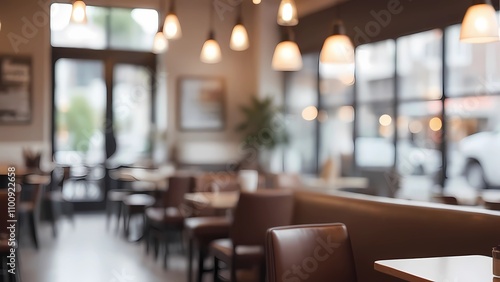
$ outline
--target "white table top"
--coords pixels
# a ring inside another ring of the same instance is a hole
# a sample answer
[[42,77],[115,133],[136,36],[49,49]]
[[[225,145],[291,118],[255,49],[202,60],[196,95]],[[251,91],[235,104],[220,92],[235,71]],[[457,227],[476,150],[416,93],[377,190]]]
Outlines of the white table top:
[[406,259],[386,260],[376,261],[374,265],[375,270],[411,282],[427,282],[431,281],[444,282],[500,282],[500,278],[495,278],[492,273],[492,258],[486,256],[473,255],[469,256],[457,256],[413,259]]
[[204,207],[218,209],[231,209],[236,206],[239,199],[239,192],[200,192],[196,193],[191,193],[185,194],[185,200],[194,204],[199,207]]

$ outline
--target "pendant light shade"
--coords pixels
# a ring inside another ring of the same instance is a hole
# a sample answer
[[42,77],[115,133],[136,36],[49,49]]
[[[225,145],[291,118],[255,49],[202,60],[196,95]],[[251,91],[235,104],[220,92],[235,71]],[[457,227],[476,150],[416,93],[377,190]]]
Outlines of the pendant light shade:
[[354,64],[354,47],[350,39],[346,34],[344,25],[341,21],[337,21],[334,25],[334,30],[331,36],[326,39],[322,48],[320,58],[321,63],[330,64]]
[[154,38],[153,47],[153,53],[158,54],[166,52],[168,49],[168,41],[163,32],[159,31],[160,32],[157,32]]
[[219,63],[222,59],[221,50],[220,46],[216,40],[215,39],[214,33],[215,32],[211,31],[209,37],[202,47],[200,58],[203,63],[212,64]]
[[163,33],[164,33],[167,39],[171,39],[173,40],[178,39],[182,36],[182,32],[181,28],[180,23],[176,14],[172,13],[169,13],[165,19]]
[[235,51],[243,51],[248,49],[249,47],[249,40],[247,31],[243,24],[236,24],[234,28],[233,29],[230,42],[230,48]]
[[73,2],[71,16],[70,21],[73,23],[81,24],[85,24],[87,23],[86,4],[82,1],[78,0]]
[[277,21],[279,25],[286,26],[294,26],[298,24],[298,15],[296,5],[294,1],[295,0],[282,0],[280,4],[278,14]]
[[257,5],[261,3],[261,0],[253,0],[253,3]]
[[171,3],[169,12],[165,19],[164,24],[163,32],[166,38],[170,40],[173,40],[178,39],[182,37],[182,32],[180,22],[177,16],[175,9],[175,0],[171,0]]
[[233,28],[230,40],[230,48],[235,51],[243,51],[249,48],[249,40],[248,33],[244,25],[243,26],[242,15],[242,4],[239,5],[239,10],[235,26]]
[[286,40],[279,43],[275,49],[272,61],[272,68],[277,71],[297,71],[301,69],[303,65],[302,58],[298,45],[294,41]]
[[463,20],[461,28],[460,39],[462,42],[471,43],[485,43],[497,41],[499,40],[499,30],[497,18],[494,8],[489,0],[482,0],[484,1],[475,0],[475,4],[468,8]]

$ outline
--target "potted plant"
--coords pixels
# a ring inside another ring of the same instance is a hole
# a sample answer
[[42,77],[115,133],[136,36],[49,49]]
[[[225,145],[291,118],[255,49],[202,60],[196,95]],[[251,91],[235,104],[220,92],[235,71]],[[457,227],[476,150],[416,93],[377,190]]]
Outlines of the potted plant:
[[237,125],[236,131],[244,134],[242,147],[245,152],[242,164],[245,168],[250,168],[262,171],[262,167],[259,161],[264,154],[263,153],[271,154],[273,150],[282,145],[288,143],[288,135],[286,129],[285,122],[281,113],[280,107],[275,106],[271,97],[260,98],[253,96],[249,104],[239,106],[245,118],[244,121]]

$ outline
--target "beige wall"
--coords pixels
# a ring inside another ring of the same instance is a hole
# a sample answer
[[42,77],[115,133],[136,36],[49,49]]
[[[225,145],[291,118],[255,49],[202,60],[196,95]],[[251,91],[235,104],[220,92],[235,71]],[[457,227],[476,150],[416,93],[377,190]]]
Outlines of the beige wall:
[[[48,16],[47,9],[49,7],[47,2],[30,0],[10,0],[1,2],[0,19],[2,23],[2,28],[0,32],[0,54],[31,56],[33,68],[32,119],[31,123],[26,125],[0,125],[0,161],[17,164],[20,162],[20,155],[23,147],[42,147],[47,151],[50,145],[50,111],[51,107],[50,82],[51,77]],[[16,45],[11,44],[7,34],[23,37],[23,43]],[[28,29],[25,20],[35,25],[33,29]],[[40,21],[33,22],[34,17]]]
[[[159,58],[159,62],[164,65],[159,76],[165,87],[161,87],[158,109],[166,108],[167,112],[159,113],[158,117],[162,119],[160,123],[167,126],[168,144],[185,143],[192,140],[208,142],[227,142],[229,147],[237,147],[241,138],[234,131],[234,127],[242,118],[238,105],[246,103],[252,95],[262,95],[267,94],[281,96],[281,74],[270,71],[272,53],[279,38],[275,21],[277,3],[263,3],[256,7],[249,0],[244,3],[244,21],[250,33],[251,45],[249,50],[242,52],[235,52],[229,49],[229,39],[236,15],[236,9],[224,12],[224,18],[215,17],[215,25],[216,37],[222,47],[223,62],[211,66],[200,62],[199,57],[202,45],[206,39],[209,30],[208,9],[209,1],[183,0],[177,3],[184,36],[180,40],[171,42],[169,52]],[[0,163],[21,163],[21,151],[23,147],[43,147],[48,153],[50,149],[51,105],[52,94],[51,87],[50,33],[48,24],[37,26],[37,32],[26,43],[18,46],[18,54],[32,56],[34,71],[33,100],[33,119],[30,125],[18,125],[0,126]],[[183,75],[221,76],[225,78],[227,83],[227,125],[225,130],[220,132],[178,132],[176,125],[176,80]],[[23,36],[23,17],[31,21],[34,15],[40,16],[48,10],[49,0],[8,0],[1,2],[0,19],[2,26],[0,33],[0,54],[16,54],[16,49],[10,43],[6,35],[12,33]],[[159,1],[150,0],[145,2],[137,1],[137,5],[154,7]],[[132,6],[132,0],[126,0],[127,6]],[[122,1],[116,1],[116,5],[124,6]],[[113,6],[114,0],[110,0],[105,2]]]
[[[168,135],[170,145],[176,144],[183,145],[187,142],[195,141],[214,142],[227,142],[229,147],[240,141],[240,137],[235,133],[234,128],[241,119],[239,106],[249,101],[251,96],[257,93],[256,68],[256,56],[255,31],[253,24],[254,7],[252,3],[245,0],[243,20],[248,30],[251,40],[251,46],[248,50],[241,52],[232,51],[229,47],[229,41],[232,29],[236,20],[237,12],[236,7],[223,13],[221,18],[216,12],[214,16],[215,36],[222,49],[222,62],[214,65],[202,63],[199,58],[202,46],[208,35],[209,29],[209,17],[208,6],[213,2],[194,0],[178,1],[178,14],[182,25],[183,37],[179,40],[171,42],[169,50],[164,56],[164,62],[166,67],[168,102]],[[226,82],[226,127],[224,131],[216,132],[178,132],[176,117],[177,113],[176,88],[178,78],[184,75],[214,76],[224,78]],[[203,152],[207,155],[211,152]]]

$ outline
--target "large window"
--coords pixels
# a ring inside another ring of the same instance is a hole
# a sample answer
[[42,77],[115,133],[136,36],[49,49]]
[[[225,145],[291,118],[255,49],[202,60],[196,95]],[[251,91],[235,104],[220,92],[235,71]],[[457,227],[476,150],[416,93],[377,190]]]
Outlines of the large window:
[[158,14],[155,10],[149,9],[131,9],[99,7],[87,6],[87,13],[88,22],[84,25],[71,23],[70,19],[72,7],[70,4],[64,4],[56,3],[51,5],[51,42],[53,47],[65,47],[99,49],[111,49],[145,51],[151,51],[154,37],[158,27]]
[[358,103],[356,125],[358,129],[358,136],[356,136],[356,151],[355,160],[358,167],[373,168],[389,168],[393,166],[395,157],[394,135],[395,129],[395,118],[393,106],[395,93],[394,89],[395,83],[395,42],[392,40],[388,40],[358,47],[356,63],[357,76],[356,80]]
[[[500,43],[484,44],[466,44],[459,41],[460,25],[455,25],[442,30],[436,29],[389,40],[362,45],[356,49],[356,66],[322,65],[313,60],[308,62],[304,70],[289,76],[289,92],[294,102],[304,101],[296,111],[312,105],[318,108],[317,124],[298,125],[296,134],[291,137],[301,139],[308,157],[307,167],[315,166],[311,162],[315,161],[319,171],[327,159],[339,160],[346,156],[353,158],[354,151],[355,171],[346,174],[362,175],[368,171],[378,171],[383,174],[394,169],[400,177],[400,197],[418,199],[430,199],[437,185],[452,193],[455,188],[465,188],[473,191],[491,186],[500,186],[500,179],[496,170],[500,165],[500,114],[497,110],[500,106]],[[315,73],[311,73],[317,67],[319,83],[314,90]],[[314,158],[314,144],[319,147]]]
[[300,172],[308,174],[315,173],[317,168],[316,140],[316,125],[318,114],[318,100],[317,89],[318,61],[319,59],[317,54],[310,54],[303,57],[304,67],[300,72],[290,73],[288,91],[286,99],[286,119],[290,143],[285,153],[285,170],[289,172]]
[[[354,111],[353,105],[354,99],[354,86],[355,81],[354,72],[354,64],[350,65],[338,65],[320,64],[320,83],[319,88],[321,105],[318,118],[320,125],[320,139],[319,164],[321,166],[330,160],[343,170],[336,172],[339,173],[348,174],[352,168],[345,160],[349,160],[353,158],[354,147],[353,140],[353,133]],[[344,167],[341,165],[344,161]]]

